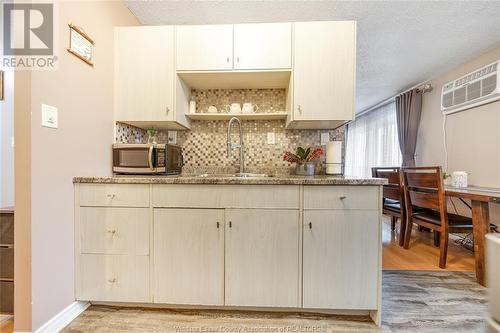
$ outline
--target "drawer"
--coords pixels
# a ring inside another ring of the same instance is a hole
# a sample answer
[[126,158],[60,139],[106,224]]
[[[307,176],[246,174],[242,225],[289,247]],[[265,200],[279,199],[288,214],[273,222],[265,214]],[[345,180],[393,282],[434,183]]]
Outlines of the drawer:
[[0,248],[0,278],[11,279],[15,278],[14,277],[14,249],[12,248]]
[[0,213],[0,244],[6,244],[10,245],[14,244],[14,214],[10,213]]
[[153,185],[153,203],[154,207],[181,207],[204,208],[266,208],[299,209],[299,185],[212,185],[200,184],[194,185],[174,184],[172,185]]
[[149,207],[150,203],[149,192],[149,185],[145,184],[79,184],[80,206],[111,206],[134,207]]
[[145,255],[149,254],[150,208],[130,208],[98,207],[80,207],[80,249],[81,253],[97,254],[116,254]]
[[304,186],[304,209],[371,209],[376,210],[380,209],[379,186]]
[[12,282],[0,282],[0,313],[13,313],[14,311],[14,283]]
[[98,255],[84,254],[79,256],[79,273],[77,281],[77,300],[94,301],[138,302],[150,302],[149,287],[149,256],[107,255]]

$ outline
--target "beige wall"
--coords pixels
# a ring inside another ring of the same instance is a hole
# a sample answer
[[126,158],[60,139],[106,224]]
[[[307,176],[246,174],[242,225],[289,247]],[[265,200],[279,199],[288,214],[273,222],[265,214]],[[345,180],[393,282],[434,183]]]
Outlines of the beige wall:
[[[31,327],[34,331],[74,301],[74,239],[73,228],[74,206],[72,177],[88,175],[110,175],[110,146],[113,141],[113,26],[138,25],[137,21],[121,1],[65,1],[58,4],[59,42],[59,61],[57,70],[31,72],[31,197],[32,321]],[[83,28],[95,41],[94,56],[95,67],[91,67],[67,52],[69,31],[68,22]],[[41,128],[41,103],[57,106],[59,113],[59,129]],[[16,312],[16,331],[30,330],[29,321],[19,322]]]
[[[456,113],[447,116],[446,125],[447,131],[448,171],[469,171],[469,184],[473,185],[500,188],[500,100],[493,103]],[[423,109],[417,145],[417,164],[422,165],[445,165],[445,159],[442,124],[443,118],[440,108],[441,89],[443,84],[469,72],[500,59],[500,48],[496,48],[469,62],[458,67],[444,75],[430,81],[435,89],[431,92],[424,94],[423,103]],[[491,205],[492,220],[500,225],[500,205]],[[462,211],[466,211],[457,199],[457,204]]]

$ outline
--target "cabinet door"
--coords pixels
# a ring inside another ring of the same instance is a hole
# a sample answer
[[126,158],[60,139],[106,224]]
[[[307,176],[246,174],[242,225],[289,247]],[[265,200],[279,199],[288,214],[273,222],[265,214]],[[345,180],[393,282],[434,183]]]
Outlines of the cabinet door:
[[299,307],[299,210],[232,209],[227,209],[226,214],[226,250],[225,285],[225,306],[231,306]]
[[355,46],[355,22],[306,22],[294,23],[294,85],[293,90],[294,120],[351,120],[354,116],[356,47]]
[[321,309],[377,309],[377,304],[380,267],[379,259],[380,233],[379,212],[375,210],[317,210],[311,211],[305,210],[304,215],[303,252],[303,307]]
[[205,305],[223,305],[224,285],[224,210],[202,209],[154,209],[154,264],[155,302],[159,303]]
[[188,26],[176,26],[176,66],[177,70],[219,70],[232,69],[233,65],[233,25],[192,25]]
[[234,26],[234,69],[274,69],[291,68],[292,44],[292,34],[291,23],[268,23],[264,24],[238,24]]
[[115,121],[174,121],[174,28],[170,26],[157,26],[153,27],[125,27],[115,28]]

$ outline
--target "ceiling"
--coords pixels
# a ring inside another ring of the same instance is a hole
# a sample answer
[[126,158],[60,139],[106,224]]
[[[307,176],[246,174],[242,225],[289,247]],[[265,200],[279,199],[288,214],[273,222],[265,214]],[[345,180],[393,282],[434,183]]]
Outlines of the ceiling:
[[124,1],[126,5],[142,24],[152,25],[173,24],[204,24],[302,21],[317,20],[358,20],[357,76],[357,111],[360,112],[417,84],[430,79],[495,47],[500,46],[500,1]]

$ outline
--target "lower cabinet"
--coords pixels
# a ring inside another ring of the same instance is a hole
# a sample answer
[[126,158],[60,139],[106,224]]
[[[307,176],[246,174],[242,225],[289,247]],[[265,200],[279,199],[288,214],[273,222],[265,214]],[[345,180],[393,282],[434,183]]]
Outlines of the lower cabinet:
[[299,210],[249,209],[226,209],[225,281],[225,305],[230,306],[294,307],[299,307]]
[[79,256],[79,277],[77,285],[77,299],[81,300],[104,301],[131,302],[150,302],[149,277],[149,256],[119,255],[105,255],[83,254]]
[[171,209],[154,209],[154,296],[157,303],[203,305],[224,305],[224,209]]
[[305,210],[304,215],[303,246],[303,307],[319,309],[363,309],[372,310],[378,308],[378,284],[380,235],[379,220],[379,211],[375,210]]

